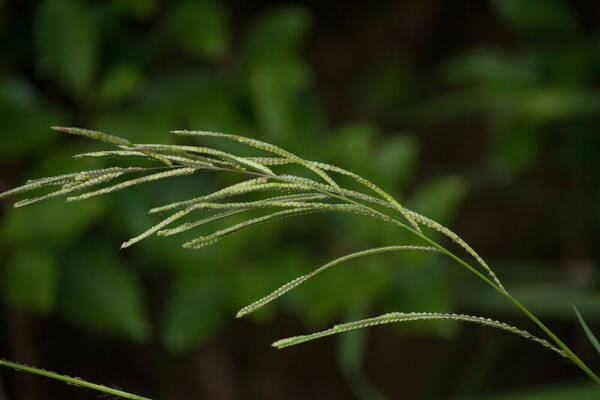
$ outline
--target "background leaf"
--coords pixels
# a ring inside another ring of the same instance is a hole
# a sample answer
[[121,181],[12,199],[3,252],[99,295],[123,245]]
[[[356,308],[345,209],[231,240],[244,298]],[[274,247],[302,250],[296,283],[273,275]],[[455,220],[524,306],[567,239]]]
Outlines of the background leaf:
[[40,70],[44,75],[49,75],[71,92],[73,95],[80,96],[89,88],[96,74],[98,59],[99,29],[96,16],[88,4],[79,0],[46,0],[41,4],[37,13],[36,24],[36,37]]

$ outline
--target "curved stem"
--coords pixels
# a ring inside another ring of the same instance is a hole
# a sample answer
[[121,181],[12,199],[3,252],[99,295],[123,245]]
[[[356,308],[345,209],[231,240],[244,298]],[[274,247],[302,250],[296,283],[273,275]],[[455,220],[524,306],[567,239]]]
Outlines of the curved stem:
[[400,222],[396,221],[397,225],[403,227],[435,247],[443,253],[450,257],[473,273],[499,293],[508,299],[514,304],[531,320],[540,328],[562,349],[563,349],[570,359],[594,381],[600,384],[600,378],[563,342],[543,323],[537,317],[515,298],[505,289],[498,286],[466,262],[423,234]]
[[43,376],[64,382],[70,385],[78,386],[121,397],[134,400],[151,400],[148,398],[101,385],[85,381],[81,379],[67,376],[56,373],[33,367],[24,365],[6,360],[0,359],[0,366],[3,366]]
[[[314,190],[323,193],[327,195],[358,206],[366,210],[374,216],[383,220],[397,225],[407,230],[433,246],[441,252],[454,260],[467,269],[491,287],[497,292],[512,302],[531,320],[541,329],[562,349],[563,349],[570,359],[594,381],[600,384],[600,378],[563,342],[544,324],[530,311],[516,299],[505,289],[497,285],[475,268],[448,250],[419,231],[363,203],[350,199],[345,196],[320,189],[315,187]],[[251,171],[239,171],[226,168],[216,167],[211,169],[245,173],[245,174],[265,177],[282,181],[290,181],[289,179],[276,175],[268,175],[263,173]]]

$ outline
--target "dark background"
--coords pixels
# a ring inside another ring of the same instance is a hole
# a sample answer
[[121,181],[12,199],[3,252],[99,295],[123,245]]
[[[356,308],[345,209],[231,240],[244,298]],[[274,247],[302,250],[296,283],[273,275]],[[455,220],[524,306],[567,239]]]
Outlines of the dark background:
[[[600,359],[575,320],[570,304],[575,302],[594,331],[600,332],[599,262],[600,258],[600,90],[600,2],[590,1],[526,0],[484,1],[283,2],[116,0],[0,1],[0,192],[32,178],[100,167],[103,163],[71,159],[72,154],[103,149],[103,145],[48,130],[51,125],[71,125],[99,129],[142,143],[192,143],[169,135],[171,129],[197,129],[230,132],[269,141],[311,159],[334,163],[370,178],[415,210],[450,226],[488,260],[510,291],[560,335],[596,372]],[[394,255],[365,258],[319,276],[252,317],[234,320],[235,311],[291,279],[341,255],[373,246],[408,243],[411,237],[357,218],[323,215],[259,226],[199,251],[183,250],[180,237],[151,239],[119,252],[119,244],[158,221],[145,211],[153,206],[215,190],[232,182],[231,177],[203,174],[142,186],[73,205],[59,200],[15,210],[8,199],[0,202],[0,356],[156,398],[172,399],[311,398],[593,399],[599,395],[580,370],[538,345],[490,328],[442,322],[379,327],[277,351],[269,345],[279,338],[322,329],[336,323],[394,311],[462,312],[491,317],[539,333],[518,311],[459,266],[437,256]],[[0,399],[89,399],[97,393],[6,369],[0,371]]]

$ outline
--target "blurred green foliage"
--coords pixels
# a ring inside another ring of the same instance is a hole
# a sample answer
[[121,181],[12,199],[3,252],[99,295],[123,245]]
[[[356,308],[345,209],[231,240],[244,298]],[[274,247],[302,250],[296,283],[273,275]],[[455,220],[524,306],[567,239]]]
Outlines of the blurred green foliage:
[[[46,0],[35,8],[32,56],[38,76],[75,106],[47,106],[53,103],[16,75],[3,78],[4,111],[22,109],[2,125],[23,140],[5,153],[13,157],[37,153],[39,159],[24,170],[13,181],[81,168],[81,163],[68,159],[68,154],[97,145],[58,137],[47,126],[85,118],[86,126],[120,134],[139,142],[174,142],[168,129],[189,127],[234,132],[270,140],[308,156],[348,166],[401,195],[402,189],[417,173],[419,145],[410,133],[381,138],[381,133],[367,122],[354,122],[327,132],[323,114],[314,93],[311,71],[298,53],[312,22],[308,12],[298,7],[276,8],[254,21],[234,48],[228,10],[216,1],[176,1],[154,23],[160,28],[147,38],[121,21],[155,19],[153,2],[89,2]],[[209,177],[200,181],[177,181],[146,187],[69,207],[56,201],[27,210],[7,210],[2,220],[2,245],[12,261],[4,267],[5,298],[34,312],[54,313],[83,328],[140,341],[156,334],[167,350],[181,353],[219,334],[237,309],[297,275],[348,250],[362,248],[373,242],[394,243],[396,232],[337,217],[313,218],[291,228],[283,223],[261,227],[260,233],[240,234],[212,249],[194,253],[181,249],[171,240],[156,240],[131,251],[134,262],[126,264],[114,256],[115,242],[145,229],[156,220],[145,211],[158,203],[207,191],[231,178]],[[396,292],[387,302],[397,310],[414,305],[432,310],[449,309],[449,292],[440,288],[445,270],[433,267],[431,258],[422,255],[380,260],[373,258],[326,275],[289,296],[282,305],[314,327],[327,325],[354,303],[369,306]],[[464,180],[455,176],[440,176],[426,184],[406,201],[443,222],[449,223],[466,190]],[[156,327],[149,322],[141,279],[162,274],[166,269],[171,282]],[[286,247],[288,229],[301,236],[320,230],[325,244],[317,254],[310,238]],[[429,277],[406,292],[402,282],[420,275],[419,268],[401,269],[405,263],[430,267]],[[346,238],[334,232],[344,226],[356,234]],[[29,253],[31,246],[44,246],[44,253]],[[201,65],[191,69],[185,59],[195,59]],[[91,169],[101,164],[86,161]],[[139,270],[132,269],[132,264],[143,265]]]
[[[451,226],[471,186],[472,176],[444,170],[423,174],[423,148],[417,136],[405,129],[382,131],[371,121],[404,118],[418,130],[466,117],[484,115],[493,139],[482,166],[506,181],[544,161],[544,145],[555,130],[563,134],[549,156],[566,170],[579,167],[600,171],[597,128],[600,105],[597,83],[599,55],[596,38],[585,35],[566,3],[558,0],[511,0],[490,2],[496,14],[517,39],[516,49],[475,48],[453,57],[438,68],[447,91],[420,103],[415,98],[417,73],[409,58],[397,57],[381,65],[370,65],[364,77],[350,91],[362,100],[347,122],[332,127],[317,92],[314,72],[301,51],[312,28],[312,15],[300,6],[274,7],[253,17],[243,28],[234,27],[232,10],[217,0],[159,2],[155,0],[44,0],[21,6],[27,9],[14,23],[0,26],[1,75],[0,80],[0,160],[5,169],[0,180],[0,190],[22,183],[25,179],[102,166],[98,161],[73,161],[69,155],[98,148],[97,144],[63,137],[47,128],[52,125],[77,125],[112,132],[137,142],[172,143],[181,140],[168,134],[169,129],[188,128],[229,132],[263,139],[311,158],[344,166],[380,184],[413,209]],[[13,211],[6,202],[0,221],[1,287],[3,299],[34,314],[58,317],[90,332],[140,342],[156,341],[173,354],[185,353],[223,333],[238,309],[282,284],[342,254],[376,245],[405,243],[407,235],[392,228],[356,218],[321,215],[293,223],[279,222],[245,232],[198,252],[181,249],[179,239],[152,239],[122,253],[116,253],[120,243],[157,222],[146,210],[160,204],[208,192],[231,182],[231,176],[208,175],[194,179],[181,178],[71,205],[56,201]],[[452,311],[458,306],[485,312],[510,312],[506,305],[455,277],[446,260],[425,254],[370,257],[324,274],[250,318],[258,324],[270,324],[277,312],[295,315],[310,329],[327,326],[344,316],[374,311]],[[542,316],[571,318],[568,303],[574,300],[588,319],[600,319],[598,294],[578,287],[549,288],[547,268],[534,280],[513,291]],[[341,338],[340,364],[349,376],[356,377],[364,354],[364,338]],[[456,334],[458,326],[450,322],[429,322],[397,328],[449,337]],[[522,270],[514,273],[502,267],[515,281],[523,281]],[[159,296],[158,307],[151,310],[149,295]],[[160,282],[161,290],[149,291],[155,281]],[[595,196],[600,200],[600,178]],[[407,112],[397,110],[408,103]]]

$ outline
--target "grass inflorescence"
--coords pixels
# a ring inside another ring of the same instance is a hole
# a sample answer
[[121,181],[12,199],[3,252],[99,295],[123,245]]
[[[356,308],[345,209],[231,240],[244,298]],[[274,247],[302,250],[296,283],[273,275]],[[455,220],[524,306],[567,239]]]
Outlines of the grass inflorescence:
[[[213,193],[156,207],[148,211],[152,214],[170,214],[144,232],[122,244],[122,248],[128,247],[152,235],[171,236],[194,229],[217,220],[223,220],[238,214],[248,215],[244,221],[196,238],[183,244],[184,248],[197,249],[210,245],[241,230],[279,219],[320,212],[330,212],[363,216],[396,226],[413,234],[416,243],[404,243],[363,250],[337,258],[311,272],[286,283],[266,296],[244,307],[236,314],[238,318],[255,311],[324,271],[346,261],[364,256],[397,251],[427,251],[450,257],[515,305],[548,336],[547,340],[505,323],[482,317],[458,314],[393,312],[376,317],[337,325],[327,330],[311,334],[278,340],[272,345],[278,348],[286,347],[345,331],[381,324],[422,320],[447,319],[480,324],[501,329],[538,343],[570,360],[595,381],[600,383],[600,379],[545,325],[508,292],[493,270],[471,246],[448,228],[402,205],[379,186],[352,172],[336,166],[304,159],[272,144],[237,135],[200,131],[172,131],[173,134],[200,138],[209,137],[235,141],[270,154],[246,157],[207,147],[186,145],[136,144],[117,136],[80,128],[53,127],[55,130],[99,140],[117,146],[117,149],[79,154],[74,158],[145,159],[156,164],[149,167],[115,167],[84,171],[28,181],[25,185],[0,194],[0,198],[24,193],[43,188],[57,187],[56,191],[16,202],[15,206],[19,207],[67,195],[67,201],[74,202],[110,193],[147,182],[194,174],[201,171],[230,172],[247,178]],[[472,265],[427,236],[421,228],[429,228],[446,236],[472,256],[476,263]],[[332,177],[337,173],[369,190],[368,194],[343,187]],[[294,165],[304,168],[312,177],[278,172],[279,167]],[[259,192],[268,193],[268,198],[249,201],[237,201],[237,197]],[[171,227],[176,222],[190,216],[195,211],[207,211],[212,214]],[[258,216],[250,215],[257,210],[267,210],[268,214]],[[126,179],[116,183],[112,181],[122,177]]]

